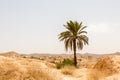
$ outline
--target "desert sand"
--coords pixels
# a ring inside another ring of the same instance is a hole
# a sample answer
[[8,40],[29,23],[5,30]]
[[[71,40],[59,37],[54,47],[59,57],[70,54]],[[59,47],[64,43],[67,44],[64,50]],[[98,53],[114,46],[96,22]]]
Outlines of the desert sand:
[[77,58],[78,56],[77,62],[78,60],[78,67],[76,68],[72,66],[67,66],[61,69],[57,69],[55,64],[60,62],[65,58],[73,59],[72,55],[62,55],[64,54],[58,55],[21,55],[15,52],[10,52],[6,53],[1,53],[0,56],[0,80],[120,80],[120,55],[117,54],[97,56],[97,57],[94,55],[78,55]]

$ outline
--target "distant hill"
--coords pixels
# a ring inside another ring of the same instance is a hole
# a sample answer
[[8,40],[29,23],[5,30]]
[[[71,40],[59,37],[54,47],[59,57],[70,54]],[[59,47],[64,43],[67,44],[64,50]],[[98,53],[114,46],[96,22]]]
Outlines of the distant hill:
[[[32,54],[23,54],[26,56],[32,56],[36,57],[45,56],[62,56],[66,57],[69,56],[73,56],[73,54],[56,54],[42,53],[34,53]],[[115,52],[117,53],[104,54],[100,54],[90,53],[85,53],[83,54],[77,53],[78,58],[80,56],[89,56],[97,58],[107,55],[120,55],[120,52]]]
[[[13,51],[9,51],[11,52],[0,53],[1,56],[14,57],[21,57],[21,55],[24,56],[28,56],[28,57],[32,56],[36,57],[47,56],[54,56],[52,57],[57,56],[69,57],[74,55],[72,54],[54,54],[44,53],[40,53],[26,54],[21,54]],[[116,53],[105,54],[101,54],[89,53],[85,53],[83,54],[77,53],[78,58],[80,56],[89,56],[97,58],[107,55],[120,55],[120,52],[114,52]]]
[[0,53],[0,56],[11,57],[20,57],[22,56],[18,53],[13,51],[9,51],[11,52]]

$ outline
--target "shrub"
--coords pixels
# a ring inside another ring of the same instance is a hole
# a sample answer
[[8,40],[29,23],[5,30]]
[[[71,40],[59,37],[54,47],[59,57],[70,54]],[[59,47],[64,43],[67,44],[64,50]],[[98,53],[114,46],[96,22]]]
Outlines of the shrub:
[[74,61],[69,59],[65,59],[60,63],[56,64],[57,69],[60,69],[64,67],[65,66],[73,66],[74,65]]

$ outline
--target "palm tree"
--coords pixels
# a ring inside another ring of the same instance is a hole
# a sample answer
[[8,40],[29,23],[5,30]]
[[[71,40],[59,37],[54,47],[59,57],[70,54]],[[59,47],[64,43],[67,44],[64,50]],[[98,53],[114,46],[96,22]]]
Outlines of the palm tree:
[[83,26],[81,21],[79,24],[77,21],[74,21],[74,22],[70,20],[69,23],[68,21],[66,25],[64,25],[67,30],[63,32],[60,33],[59,36],[60,41],[64,41],[66,51],[68,51],[68,49],[70,49],[74,51],[74,65],[77,66],[77,60],[76,53],[77,47],[80,51],[81,50],[83,49],[83,45],[88,45],[88,37],[86,36],[87,32],[83,30],[87,27],[85,26]]

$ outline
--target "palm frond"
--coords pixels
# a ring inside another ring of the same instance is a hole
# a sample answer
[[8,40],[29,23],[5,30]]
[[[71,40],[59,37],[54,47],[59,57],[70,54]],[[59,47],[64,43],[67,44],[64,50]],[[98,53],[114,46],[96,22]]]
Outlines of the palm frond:
[[83,34],[87,34],[87,31],[81,31],[77,34],[79,35]]
[[83,42],[79,40],[77,42],[78,49],[82,50],[83,48]]
[[59,41],[62,41],[72,35],[71,34],[69,31],[65,31],[59,34],[59,38],[57,38],[61,40]]
[[87,44],[89,44],[88,41],[89,40],[87,36],[85,35],[80,35],[78,38],[78,40],[84,41],[82,42],[86,45]]
[[81,27],[80,31],[84,30],[84,29],[88,27],[86,26],[82,26],[84,27]]
[[68,29],[74,36],[76,32],[75,27],[75,25],[73,21],[71,21],[67,22],[67,25],[63,25],[67,28],[65,29]]
[[65,48],[67,52],[69,47],[72,51],[73,47],[73,41],[74,37],[70,36],[72,37],[68,37],[70,38],[65,39],[64,44],[65,42]]
[[59,37],[60,41],[64,41],[65,45],[66,52],[69,48],[70,49],[73,50],[74,48],[73,42],[75,38],[76,40],[76,44],[74,45],[77,45],[78,49],[83,49],[83,45],[87,45],[88,43],[88,37],[84,34],[87,34],[87,31],[83,30],[88,26],[83,26],[81,21],[79,24],[77,21],[74,21],[74,22],[70,20],[69,23],[68,21],[66,25],[64,25],[67,30],[59,34]]
[[65,48],[67,52],[68,50],[69,44],[69,40],[71,39],[66,39],[64,43],[65,43]]
[[77,34],[80,28],[80,26],[78,22],[76,20],[75,24],[75,28],[76,34]]

